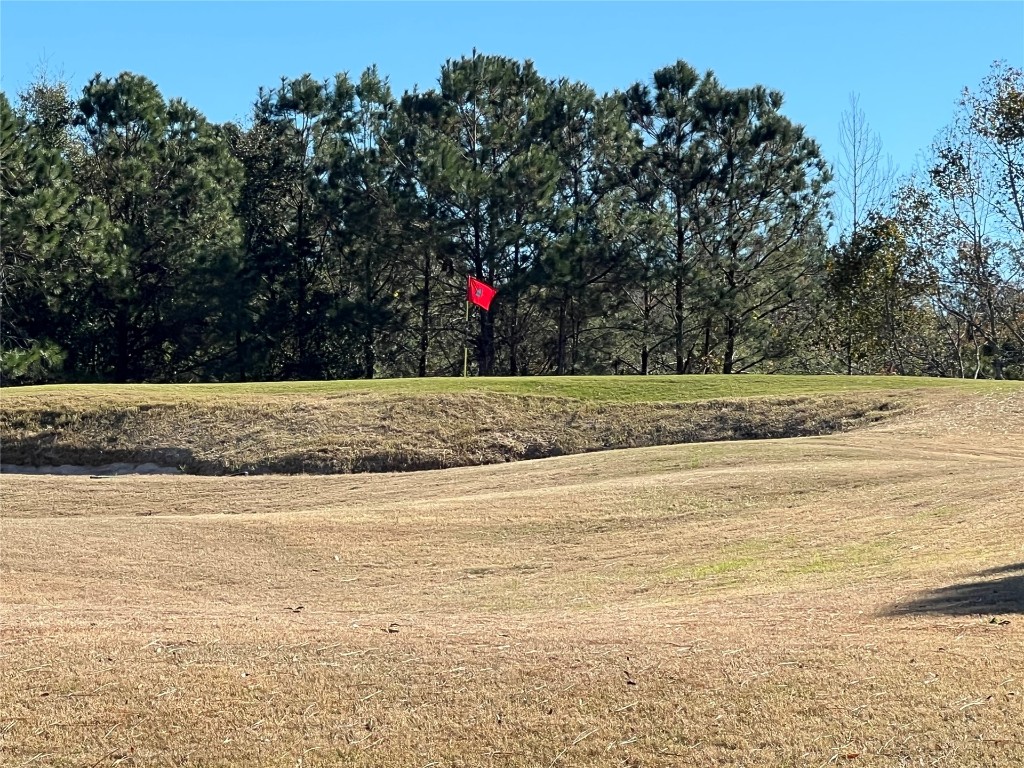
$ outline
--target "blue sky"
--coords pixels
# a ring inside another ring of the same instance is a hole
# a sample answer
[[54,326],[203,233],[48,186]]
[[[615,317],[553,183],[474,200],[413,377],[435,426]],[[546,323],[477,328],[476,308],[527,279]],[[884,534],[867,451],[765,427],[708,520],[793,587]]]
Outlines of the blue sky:
[[181,96],[214,120],[244,119],[260,85],[273,86],[281,77],[309,73],[322,79],[344,70],[354,75],[375,62],[398,92],[418,84],[421,89],[434,85],[443,60],[478,51],[534,60],[542,76],[583,80],[600,92],[625,87],[680,57],[701,71],[712,69],[731,88],[759,83],[784,91],[788,117],[807,126],[831,160],[837,155],[838,122],[852,91],[860,94],[862,109],[902,172],[910,170],[919,154],[950,119],[962,87],[977,85],[996,58],[1024,67],[1024,2],[591,2],[106,2],[52,2],[5,0],[0,4],[0,86],[11,96],[23,88],[43,65],[66,78],[77,92],[96,71],[112,76],[126,69],[152,78],[166,97]]

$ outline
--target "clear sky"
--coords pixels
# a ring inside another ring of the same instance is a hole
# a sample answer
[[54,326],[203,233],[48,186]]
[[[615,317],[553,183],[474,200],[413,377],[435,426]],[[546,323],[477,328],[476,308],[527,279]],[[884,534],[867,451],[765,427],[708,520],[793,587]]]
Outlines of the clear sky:
[[862,110],[902,172],[910,170],[919,154],[950,119],[962,87],[977,85],[996,58],[1024,67],[1024,1],[986,2],[451,2],[57,2],[2,0],[0,7],[0,87],[12,97],[43,67],[68,79],[76,94],[96,71],[112,76],[127,69],[153,79],[167,98],[180,95],[215,121],[245,118],[259,88],[308,72],[321,79],[343,70],[353,75],[375,62],[398,93],[413,86],[432,87],[444,60],[479,52],[532,59],[543,77],[583,80],[600,92],[623,88],[681,57],[700,71],[711,69],[731,88],[761,83],[786,94],[785,114],[808,128],[831,160],[837,156],[838,123],[852,92],[860,93]]

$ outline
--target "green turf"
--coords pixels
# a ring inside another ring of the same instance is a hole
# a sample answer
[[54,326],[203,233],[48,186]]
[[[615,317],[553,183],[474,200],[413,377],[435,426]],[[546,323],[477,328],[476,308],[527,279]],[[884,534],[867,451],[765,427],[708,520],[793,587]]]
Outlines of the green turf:
[[4,389],[0,399],[24,403],[37,395],[63,395],[78,398],[143,402],[160,402],[251,395],[337,395],[360,393],[399,394],[430,394],[482,392],[537,396],[567,397],[592,402],[678,402],[740,397],[821,394],[856,391],[888,391],[921,388],[957,388],[971,392],[1007,391],[1024,387],[1023,382],[1005,382],[887,376],[692,375],[688,376],[611,376],[440,378],[212,384],[134,385],[53,385]]

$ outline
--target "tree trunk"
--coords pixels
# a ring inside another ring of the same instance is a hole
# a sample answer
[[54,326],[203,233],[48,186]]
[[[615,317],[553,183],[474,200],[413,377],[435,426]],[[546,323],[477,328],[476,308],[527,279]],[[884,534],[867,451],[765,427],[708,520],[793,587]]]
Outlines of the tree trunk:
[[564,291],[559,306],[558,329],[556,359],[556,375],[565,375],[566,338],[567,340],[566,320],[568,296]]
[[375,368],[375,353],[374,349],[375,335],[373,327],[368,327],[364,336],[363,355],[364,378],[373,380]]
[[[731,310],[728,310],[725,317],[726,348],[723,363],[723,374],[731,374],[733,369],[736,336],[738,332],[737,324]],[[735,296],[736,282],[735,266],[731,266],[726,273],[726,281],[728,288],[728,295],[731,300]],[[732,250],[735,260],[735,246]]]
[[424,254],[423,271],[423,288],[421,312],[421,320],[419,346],[418,376],[424,378],[427,374],[427,368],[429,348],[429,329],[431,298],[431,261],[429,251]]
[[725,354],[723,362],[723,374],[731,374],[733,370],[736,331],[736,325],[734,320],[730,315],[726,319],[726,345]]
[[115,318],[115,365],[114,378],[116,383],[127,383],[129,372],[129,324],[126,310],[122,307],[117,310]]
[[513,319],[513,326],[511,336],[509,354],[509,376],[515,376],[519,375],[518,344],[516,340],[516,332]]
[[584,320],[573,315],[572,322],[572,337],[569,374],[575,375],[577,371],[578,357],[578,352],[580,344],[580,336]]
[[494,359],[494,325],[491,313],[481,311],[480,316],[480,340],[477,349],[477,356],[480,376],[488,376],[493,375]]
[[676,374],[683,374],[685,369],[684,352],[684,325],[683,310],[684,278],[683,274],[684,260],[684,235],[682,221],[682,207],[680,202],[677,198],[676,203],[676,264],[675,287],[675,315],[674,320],[676,368]]
[[246,362],[242,337],[241,330],[236,327],[235,334],[235,352],[238,364],[238,380],[241,382],[247,382],[247,375]]

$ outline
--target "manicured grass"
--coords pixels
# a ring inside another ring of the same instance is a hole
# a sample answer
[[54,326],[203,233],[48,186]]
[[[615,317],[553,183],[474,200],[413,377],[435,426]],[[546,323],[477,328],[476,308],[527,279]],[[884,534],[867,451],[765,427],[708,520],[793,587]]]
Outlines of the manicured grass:
[[690,375],[686,376],[604,376],[441,378],[211,384],[135,385],[54,385],[4,389],[0,398],[10,404],[22,404],[28,399],[53,401],[55,397],[95,401],[117,401],[121,404],[174,402],[187,400],[247,396],[378,394],[452,394],[481,392],[485,393],[572,398],[590,402],[690,402],[723,398],[825,394],[864,391],[900,391],[919,388],[952,388],[974,393],[1012,391],[1024,388],[1023,382],[884,376]]

